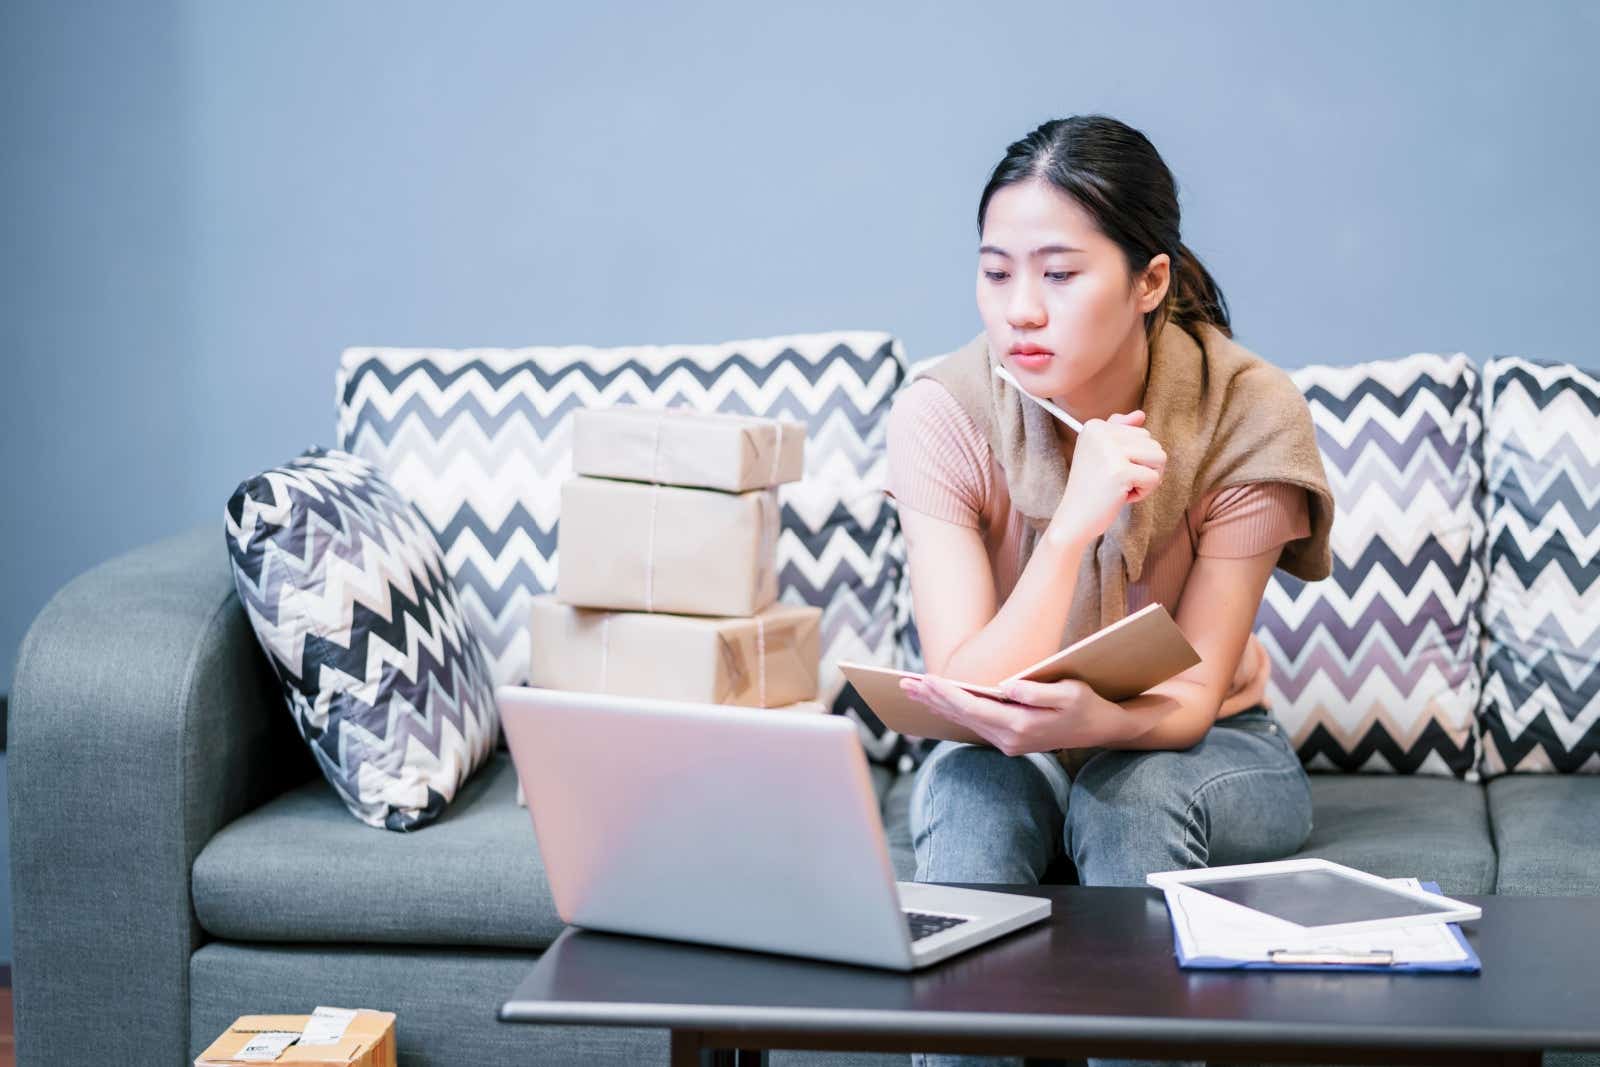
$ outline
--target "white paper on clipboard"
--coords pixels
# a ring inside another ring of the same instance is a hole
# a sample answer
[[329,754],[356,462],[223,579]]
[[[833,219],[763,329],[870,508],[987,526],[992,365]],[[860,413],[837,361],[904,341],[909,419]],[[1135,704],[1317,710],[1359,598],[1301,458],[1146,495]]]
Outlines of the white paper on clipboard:
[[1162,889],[1215,897],[1220,906],[1241,911],[1241,919],[1275,918],[1298,930],[1301,940],[1425,924],[1474,921],[1482,916],[1480,906],[1410,887],[1323,858],[1301,857],[1292,859],[1216,867],[1155,872],[1147,876],[1147,883]]
[[[1310,952],[1361,954],[1387,951],[1396,965],[1459,962],[1469,957],[1447,923],[1434,923],[1351,934],[1320,936],[1306,943],[1299,927],[1264,916],[1258,917],[1205,894],[1170,889],[1165,892],[1175,932],[1186,957],[1269,963],[1274,951],[1286,949]],[[1418,879],[1388,879],[1396,885],[1425,892]]]

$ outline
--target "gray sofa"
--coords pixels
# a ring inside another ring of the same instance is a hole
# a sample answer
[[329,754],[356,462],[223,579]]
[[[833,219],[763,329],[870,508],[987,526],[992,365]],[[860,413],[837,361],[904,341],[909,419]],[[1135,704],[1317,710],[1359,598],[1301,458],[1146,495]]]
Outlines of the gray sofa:
[[[10,720],[9,761],[15,936],[14,977],[19,1063],[186,1063],[243,1011],[304,1011],[317,1002],[380,1007],[398,1012],[402,1061],[413,1064],[664,1062],[665,1032],[525,1027],[496,1023],[494,1009],[559,931],[527,812],[515,804],[513,776],[504,751],[471,781],[439,823],[413,835],[377,832],[353,819],[310,764],[236,596],[218,532],[208,526],[113,559],[68,584],[42,611],[22,646]],[[1316,827],[1304,851],[1385,875],[1432,875],[1448,893],[1600,894],[1592,830],[1600,813],[1600,776],[1505,776],[1481,785],[1437,777],[1313,775]],[[874,768],[898,873],[911,876],[906,804],[912,775]],[[904,1064],[904,1057],[779,1054],[773,1062]]]
[[[88,1063],[187,1063],[241,1012],[305,1011],[319,1002],[397,1011],[401,1060],[408,1064],[664,1062],[666,1032],[512,1026],[495,1022],[495,1008],[560,931],[527,812],[515,804],[512,770],[503,750],[471,780],[438,823],[412,835],[377,831],[354,820],[311,764],[235,593],[218,522],[128,553],[73,580],[39,613],[20,650],[9,723],[10,821],[15,930],[14,982],[19,1058],[28,1067]],[[1303,851],[1385,875],[1433,877],[1448,893],[1599,895],[1600,775],[1506,775],[1482,784],[1442,777],[1365,774],[1314,774],[1315,828]],[[913,874],[906,818],[912,774],[873,768],[898,875]],[[774,1063],[905,1064],[905,1056],[775,1053]]]

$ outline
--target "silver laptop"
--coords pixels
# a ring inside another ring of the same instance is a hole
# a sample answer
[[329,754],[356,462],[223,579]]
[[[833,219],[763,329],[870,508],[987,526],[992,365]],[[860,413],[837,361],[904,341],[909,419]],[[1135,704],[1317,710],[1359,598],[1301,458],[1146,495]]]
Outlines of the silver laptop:
[[895,881],[878,805],[854,722],[839,716],[505,686],[495,690],[508,745],[524,792],[558,913],[564,922],[582,927],[906,970],[932,963],[1049,916],[1049,899]]

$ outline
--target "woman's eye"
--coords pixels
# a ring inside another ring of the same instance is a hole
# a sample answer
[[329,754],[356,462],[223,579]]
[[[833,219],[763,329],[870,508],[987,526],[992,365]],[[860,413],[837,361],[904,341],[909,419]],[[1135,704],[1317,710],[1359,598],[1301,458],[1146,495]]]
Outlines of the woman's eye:
[[984,274],[989,280],[997,282],[1003,280],[1006,276],[1005,272],[991,271],[985,271]]
[[1047,272],[1046,277],[1054,281],[1064,281],[1073,276],[1077,272]]

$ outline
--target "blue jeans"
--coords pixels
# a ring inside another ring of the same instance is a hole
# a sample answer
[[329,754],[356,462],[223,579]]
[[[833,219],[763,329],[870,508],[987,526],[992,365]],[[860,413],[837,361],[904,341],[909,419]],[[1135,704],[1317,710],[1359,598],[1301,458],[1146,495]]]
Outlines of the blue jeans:
[[[919,768],[910,804],[910,824],[918,882],[1039,884],[1051,863],[1069,857],[1083,885],[1144,886],[1149,872],[1272,860],[1297,851],[1311,831],[1312,810],[1308,779],[1283,728],[1265,707],[1257,706],[1218,721],[1194,747],[1179,751],[1105,751],[1091,757],[1072,779],[1049,752],[1009,757],[990,747],[941,741]],[[1011,1067],[1022,1062],[1017,1057],[925,1056],[913,1054],[913,1064],[948,1067]]]

